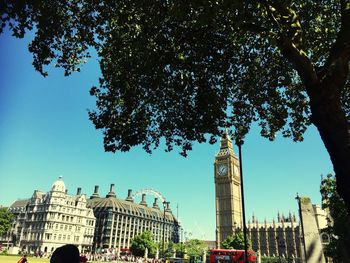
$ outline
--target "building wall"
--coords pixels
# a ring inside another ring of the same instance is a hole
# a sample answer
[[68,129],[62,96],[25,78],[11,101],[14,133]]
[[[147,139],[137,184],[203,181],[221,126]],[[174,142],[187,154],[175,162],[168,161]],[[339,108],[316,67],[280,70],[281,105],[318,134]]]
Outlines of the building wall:
[[[237,157],[234,153],[232,143],[226,130],[221,139],[219,152],[215,155],[214,170],[216,205],[216,245],[219,249],[222,241],[226,239],[228,235],[233,235],[238,231],[243,229],[241,188],[241,177],[239,169],[239,161]],[[247,228],[248,236],[251,240],[253,250],[258,251],[262,255],[289,258],[293,258],[299,262],[303,256],[302,236],[301,229],[294,216],[285,217],[278,215],[277,222],[273,221],[272,223],[265,222],[259,222],[253,217],[252,221],[247,223]],[[313,208],[313,213],[319,230],[327,226],[325,211],[314,205]]]
[[17,200],[9,209],[15,214],[15,222],[12,230],[16,237],[15,243],[23,250],[30,252],[51,252],[56,248],[68,243],[77,245],[80,250],[91,250],[94,232],[95,220],[92,209],[87,208],[87,201],[85,195],[81,194],[79,188],[76,195],[71,196],[67,194],[63,180],[60,177],[53,185],[51,191],[44,193],[36,190],[30,199],[22,201],[25,206],[20,207]]
[[18,200],[13,203],[8,209],[13,215],[14,219],[12,223],[11,229],[1,237],[2,244],[3,243],[7,243],[9,247],[10,246],[19,246],[19,242],[24,222],[25,216],[25,208],[29,201],[29,199],[25,199],[27,200]]
[[97,185],[92,196],[88,199],[82,193],[79,187],[76,195],[68,195],[63,181],[60,177],[53,185],[51,190],[47,193],[35,190],[30,199],[15,201],[9,209],[16,216],[11,231],[7,234],[6,239],[27,252],[34,253],[39,251],[43,253],[52,251],[56,248],[68,243],[77,245],[81,251],[99,251],[103,249],[114,249],[119,252],[130,249],[131,239],[145,231],[151,231],[156,242],[179,242],[180,224],[173,214],[168,203],[160,204],[161,210],[156,197],[152,206],[148,206],[143,194],[141,203],[135,203],[130,190],[125,200],[116,198],[114,191],[114,185],[112,185],[109,193],[104,197],[100,198]]
[[242,227],[242,215],[241,192],[240,185],[241,187],[241,178],[238,157],[234,154],[231,140],[228,134],[226,132],[221,139],[220,151],[215,155],[214,170],[216,204],[216,239],[217,247],[219,248],[223,240],[234,233],[235,229]]
[[118,254],[122,251],[129,250],[133,238],[138,235],[146,231],[151,231],[155,242],[161,242],[164,237],[165,243],[171,241],[177,243],[179,242],[179,233],[180,227],[178,221],[172,213],[168,204],[164,209],[160,209],[156,197],[152,206],[148,206],[145,199],[147,197],[143,194],[141,203],[135,203],[131,195],[131,190],[129,190],[126,200],[117,198],[114,191],[114,185],[111,185],[110,192],[102,199],[98,193],[98,186],[95,187],[95,191],[88,201],[88,206],[92,208],[96,219],[96,224],[93,251],[99,251],[106,249],[110,249]]
[[[251,240],[252,244],[252,249],[255,251],[259,251],[260,255],[264,256],[279,257],[294,259],[301,258],[300,249],[300,230],[299,225],[296,221],[295,216],[289,215],[290,217],[278,216],[277,222],[274,221],[271,223],[265,221],[263,222],[258,222],[258,220],[253,217],[251,221],[248,222],[247,227],[247,237]],[[241,231],[241,229],[237,229],[237,231]]]

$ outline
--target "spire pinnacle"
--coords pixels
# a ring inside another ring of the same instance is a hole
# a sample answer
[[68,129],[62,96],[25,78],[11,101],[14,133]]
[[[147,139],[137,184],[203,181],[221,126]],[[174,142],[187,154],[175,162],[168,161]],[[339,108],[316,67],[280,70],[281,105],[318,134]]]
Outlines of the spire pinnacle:
[[226,127],[221,137],[220,144],[220,150],[218,154],[217,153],[217,157],[221,156],[234,155],[233,148],[232,140],[231,140],[228,129]]

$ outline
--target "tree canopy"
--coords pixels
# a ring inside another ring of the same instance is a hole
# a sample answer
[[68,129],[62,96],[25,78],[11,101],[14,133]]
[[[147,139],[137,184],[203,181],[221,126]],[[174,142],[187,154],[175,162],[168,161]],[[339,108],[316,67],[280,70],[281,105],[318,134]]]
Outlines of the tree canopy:
[[329,244],[325,245],[325,255],[329,257],[333,258],[333,262],[350,262],[350,255],[348,247],[348,244],[350,244],[350,216],[347,210],[344,202],[337,192],[336,187],[336,180],[332,174],[328,174],[327,176],[322,178],[321,183],[320,190],[322,197],[323,209],[329,212],[328,224],[327,228],[321,231],[329,236]]
[[10,212],[9,212],[7,208],[0,208],[0,237],[8,231],[10,230],[13,219],[13,214]]
[[142,257],[145,255],[146,247],[149,255],[155,255],[157,248],[157,244],[153,241],[152,234],[150,231],[146,231],[140,234],[141,235],[136,236],[132,239],[130,249],[133,255]]
[[[244,237],[243,232],[238,232],[233,235],[229,235],[225,240],[223,240],[221,244],[224,249],[243,249],[245,248],[244,241]],[[248,249],[251,249],[251,241],[249,240],[247,240]]]
[[192,239],[185,241],[183,244],[183,251],[190,257],[202,257],[203,255],[207,250],[208,249],[207,246],[204,241],[196,239]]
[[283,0],[279,1],[265,0],[244,1],[236,0],[155,1],[129,0],[112,1],[106,0],[56,0],[50,1],[36,0],[4,1],[0,8],[2,29],[8,26],[16,37],[23,37],[26,31],[33,30],[35,37],[28,47],[33,56],[33,65],[42,75],[47,76],[46,66],[52,64],[65,70],[65,74],[80,70],[80,66],[90,55],[91,48],[97,49],[102,74],[99,86],[91,88],[91,95],[96,96],[96,109],[90,111],[89,115],[96,128],[103,130],[105,151],[128,151],[132,146],[141,145],[148,153],[160,145],[160,140],[164,138],[167,152],[178,146],[184,156],[191,149],[193,141],[214,143],[224,127],[230,127],[237,143],[241,144],[252,123],[257,121],[261,128],[261,135],[272,141],[278,132],[299,142],[308,125],[315,124],[331,158],[337,178],[338,191],[350,208],[349,176],[350,172],[350,87],[349,82],[350,38],[350,0]]

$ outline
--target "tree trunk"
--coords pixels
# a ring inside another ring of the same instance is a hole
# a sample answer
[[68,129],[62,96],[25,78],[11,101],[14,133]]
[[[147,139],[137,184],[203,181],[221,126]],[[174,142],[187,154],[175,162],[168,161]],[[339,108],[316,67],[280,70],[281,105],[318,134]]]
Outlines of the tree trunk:
[[335,80],[334,82],[322,83],[314,94],[309,94],[310,98],[311,112],[312,113],[311,120],[318,130],[332,161],[337,183],[337,190],[339,194],[344,200],[350,214],[350,126],[344,111],[341,106],[340,91],[338,95],[336,90],[340,90]]
[[[335,82],[331,83],[329,82],[320,86],[317,93],[309,94],[310,98],[311,112],[312,113],[311,120],[318,130],[331,159],[336,178],[337,187],[337,191],[344,201],[350,215],[350,126],[345,114],[341,106],[340,95],[335,95],[335,91],[342,90],[337,87]],[[348,248],[350,245],[347,239],[342,241],[340,251],[341,255],[338,255],[344,263],[350,262]]]

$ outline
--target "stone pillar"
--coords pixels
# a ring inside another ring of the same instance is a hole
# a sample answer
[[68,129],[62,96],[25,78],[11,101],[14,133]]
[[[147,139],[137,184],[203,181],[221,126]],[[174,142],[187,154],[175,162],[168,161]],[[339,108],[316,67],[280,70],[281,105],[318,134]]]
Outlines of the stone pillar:
[[112,246],[113,233],[114,223],[115,217],[115,213],[113,213],[112,216],[112,222],[110,232],[110,236],[108,248],[111,248]]
[[114,236],[114,242],[113,244],[114,250],[117,246],[118,230],[119,226],[119,213],[117,216],[116,223],[115,221],[116,225]]
[[260,236],[260,229],[258,219],[256,219],[256,226],[257,234],[256,232],[257,236],[257,249],[259,250],[261,249]]
[[261,253],[265,253],[268,257],[270,255],[269,238],[269,233],[268,231],[269,227],[267,226],[267,222],[265,218],[264,223],[264,228],[265,234],[264,243],[266,247],[266,251],[263,252],[262,250]]
[[325,259],[319,233],[315,216],[314,210],[312,206],[310,198],[306,197],[300,197],[298,201],[299,203],[301,217],[301,221],[304,234],[304,240],[306,255],[306,263],[325,263]]
[[[122,236],[121,232],[122,234],[122,228],[121,231],[119,235],[118,246],[118,251],[119,255],[118,256],[120,255],[121,247]],[[122,215],[121,218],[121,220],[120,225],[122,226],[124,222],[124,217],[126,217]]]
[[130,243],[131,231],[131,227],[135,228],[133,227],[135,226],[134,224],[136,223],[132,222],[132,217],[129,217],[128,224],[129,222],[128,237],[127,247],[130,248]]
[[291,220],[291,226],[292,230],[291,228],[292,233],[291,231],[292,237],[292,258],[294,254],[294,257],[297,257],[298,256],[297,251],[297,244],[296,246],[297,239],[295,230],[296,226],[294,220]]
[[136,235],[139,235],[140,234],[141,222],[140,224],[141,219],[138,217],[136,217],[135,220],[137,220]]
[[126,216],[124,216],[125,220],[125,225],[123,231],[124,231],[123,240],[123,248],[126,248],[127,246],[126,240],[128,232],[127,234],[127,231],[128,217]]
[[257,252],[257,263],[261,263],[261,253],[259,249]]

